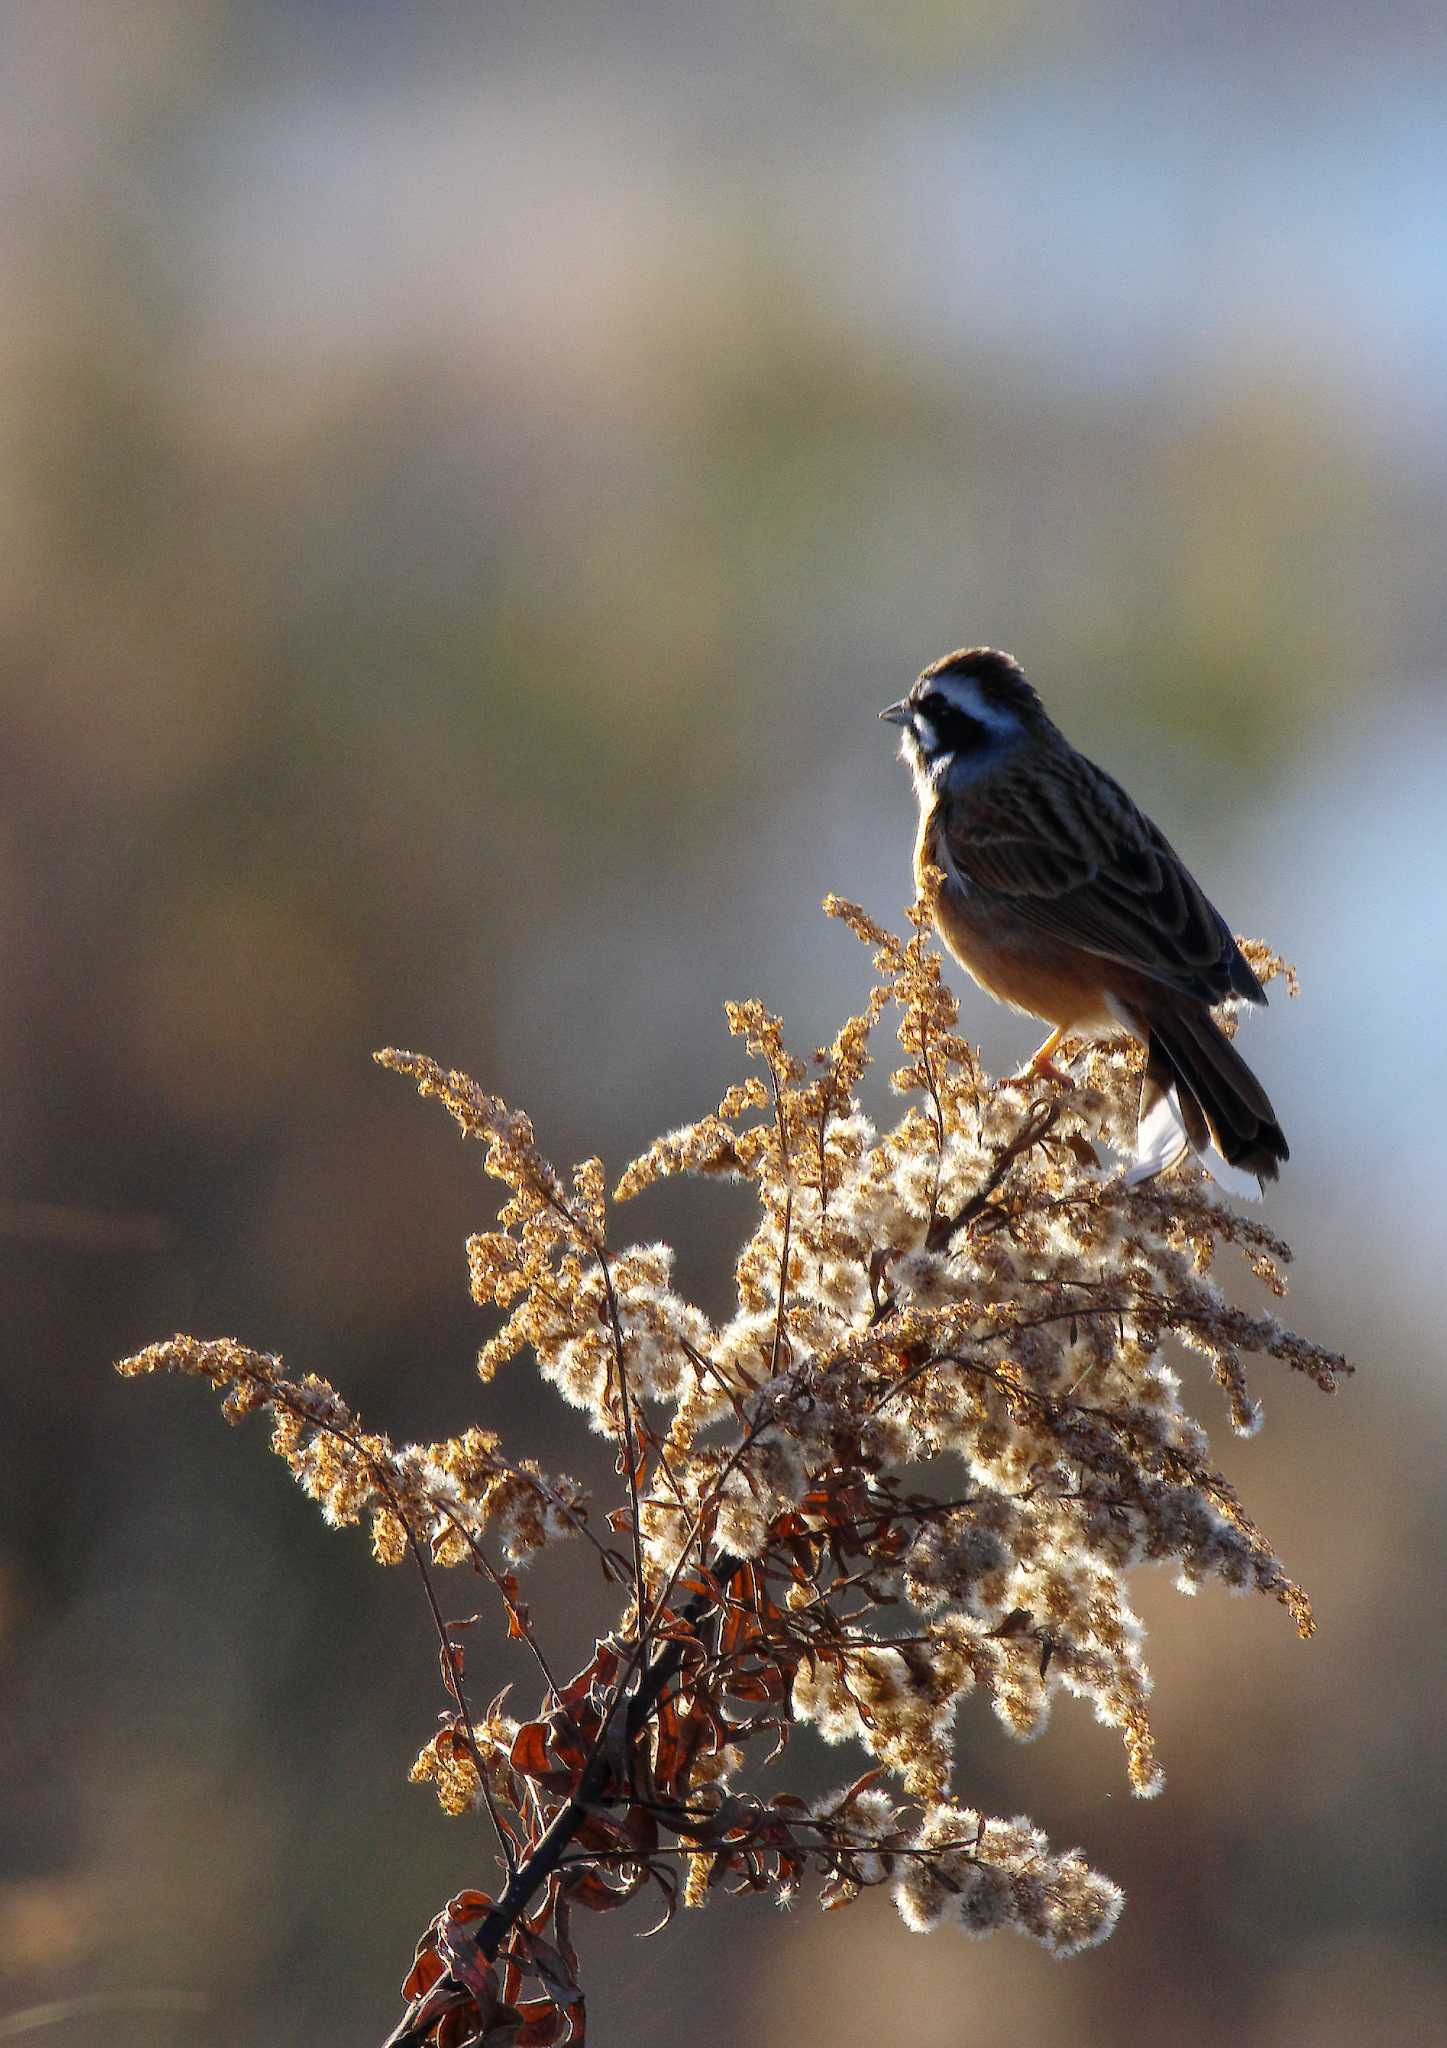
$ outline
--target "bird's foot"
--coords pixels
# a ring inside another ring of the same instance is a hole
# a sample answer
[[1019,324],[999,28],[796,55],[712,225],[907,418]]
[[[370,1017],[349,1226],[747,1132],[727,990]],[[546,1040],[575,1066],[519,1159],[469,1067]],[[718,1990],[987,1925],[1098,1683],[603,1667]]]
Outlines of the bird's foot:
[[1057,1066],[1049,1058],[1038,1062],[1033,1061],[1017,1073],[1006,1077],[1002,1086],[1027,1088],[1042,1080],[1051,1081],[1063,1086],[1070,1084],[1070,1075]]
[[1069,1075],[1054,1064],[1052,1056],[1059,1048],[1066,1035],[1063,1028],[1059,1028],[1040,1046],[1023,1069],[1006,1079],[1004,1085],[1027,1087],[1041,1080],[1049,1080],[1063,1086],[1069,1083]]
[[1070,1077],[1068,1071],[1058,1066],[1050,1059],[1046,1058],[1042,1060],[1032,1061],[1018,1078],[1023,1083],[1041,1080],[1052,1081],[1060,1085],[1069,1085]]

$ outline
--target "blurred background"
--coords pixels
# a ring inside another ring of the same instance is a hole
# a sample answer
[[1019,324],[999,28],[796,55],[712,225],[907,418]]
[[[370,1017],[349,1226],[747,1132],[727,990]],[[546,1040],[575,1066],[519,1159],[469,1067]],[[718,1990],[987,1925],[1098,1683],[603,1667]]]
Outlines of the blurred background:
[[[1294,1146],[1267,1218],[1298,1246],[1292,1318],[1364,1367],[1337,1402],[1258,1369],[1265,1433],[1233,1443],[1211,1388],[1197,1390],[1227,1467],[1317,1603],[1320,1634],[1303,1646],[1280,1610],[1142,1581],[1168,1790],[1132,1803],[1117,1744],[1067,1702],[1028,1751],[977,1709],[960,1733],[964,1795],[1082,1845],[1129,1893],[1116,1939],[1063,1965],[1012,1939],[913,1938],[881,1901],[830,1917],[726,1900],[641,1944],[642,1911],[581,1928],[597,2042],[1005,2044],[1079,2048],[1163,2034],[1185,2047],[1447,2041],[1447,1789],[1440,1762],[1444,1481],[1439,1137],[1447,749],[1447,33],[1438,7],[941,0],[402,6],[401,0],[12,0],[0,10],[0,1241],[0,2012],[50,2018],[75,2043],[366,2044],[392,2026],[414,1937],[450,1891],[492,1881],[486,1838],[403,1781],[442,1701],[420,1589],[322,1526],[252,1427],[231,1437],[199,1386],[116,1381],[111,1359],[180,1328],[280,1349],[405,1438],[485,1420],[552,1466],[597,1475],[600,1456],[521,1364],[480,1390],[462,1240],[492,1217],[489,1187],[446,1119],[369,1061],[389,1041],[428,1050],[530,1109],[552,1154],[623,1162],[741,1072],[719,1005],[758,993],[808,1047],[863,996],[867,956],[816,908],[831,887],[896,920],[908,896],[913,800],[874,712],[948,647],[988,640],[1017,654],[1068,731],[1158,815],[1234,921],[1298,961],[1305,994],[1246,1027]],[[733,1191],[679,1187],[619,1221],[680,1243],[682,1279],[718,1312],[746,1211]],[[578,1550],[548,1560],[531,1590],[565,1656],[586,1654],[596,1582]],[[992,1062],[1019,1061],[1032,1031],[970,994],[964,1015]],[[479,1697],[520,1668],[472,1646]]]

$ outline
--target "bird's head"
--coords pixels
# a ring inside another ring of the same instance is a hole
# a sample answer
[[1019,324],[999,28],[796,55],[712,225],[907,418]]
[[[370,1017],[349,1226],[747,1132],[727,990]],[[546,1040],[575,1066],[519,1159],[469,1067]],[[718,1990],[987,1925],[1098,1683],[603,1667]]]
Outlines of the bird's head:
[[1049,723],[1038,696],[1012,658],[996,649],[977,648],[950,653],[924,670],[906,697],[880,711],[880,718],[902,728],[901,753],[914,772],[922,794],[940,787],[947,775],[953,781],[972,778],[992,766],[1032,734],[1048,729]]

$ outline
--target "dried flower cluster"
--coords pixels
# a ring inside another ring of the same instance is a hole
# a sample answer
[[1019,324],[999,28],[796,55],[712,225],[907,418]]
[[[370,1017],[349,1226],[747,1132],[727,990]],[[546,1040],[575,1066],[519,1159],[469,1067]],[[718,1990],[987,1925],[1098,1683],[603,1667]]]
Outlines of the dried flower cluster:
[[[394,2042],[541,2044],[582,2037],[584,2007],[570,1931],[574,1908],[605,1909],[656,1883],[669,1912],[724,1887],[792,1896],[812,1872],[829,1907],[886,1884],[910,1928],[1018,1929],[1062,1956],[1105,1939],[1122,1906],[1118,1888],[1023,1820],[984,1816],[953,1789],[953,1725],[961,1702],[979,1692],[1014,1737],[1039,1734],[1058,1692],[1079,1696],[1122,1735],[1133,1790],[1159,1791],[1139,1622],[1126,1595],[1130,1566],[1171,1559],[1184,1591],[1209,1578],[1273,1595],[1309,1635],[1310,1607],[1211,1460],[1205,1430],[1186,1410],[1166,1339],[1205,1356],[1238,1432],[1260,1422],[1244,1361],[1269,1355],[1333,1390],[1342,1358],[1229,1301],[1211,1271],[1226,1246],[1278,1297],[1287,1246],[1225,1204],[1195,1165],[1129,1189],[1111,1157],[1131,1153],[1141,1055],[1126,1043],[1076,1048],[1071,1080],[992,1081],[962,1037],[921,903],[906,942],[834,898],[825,907],[873,949],[879,978],[864,1010],[807,1063],[787,1050],[781,1022],[755,1001],[728,1007],[756,1067],[709,1116],[660,1139],[621,1176],[615,1202],[673,1174],[747,1178],[760,1216],[736,1263],[737,1311],[719,1328],[674,1290],[667,1245],[612,1250],[601,1162],[562,1175],[539,1153],[530,1122],[466,1078],[412,1053],[378,1055],[450,1111],[508,1193],[496,1226],[468,1244],[473,1297],[507,1315],[479,1357],[483,1379],[530,1350],[544,1379],[616,1444],[620,1495],[598,1532],[578,1486],[509,1459],[486,1431],[403,1450],[361,1427],[331,1387],[233,1343],[175,1338],[120,1368],[197,1373],[225,1391],[225,1413],[269,1412],[275,1448],[334,1523],[368,1519],[378,1560],[418,1562],[439,1631],[450,1707],[413,1768],[451,1814],[486,1810],[499,1839],[502,1887],[454,1898],[422,1937]],[[545,1691],[533,1719],[468,1706],[459,1653],[432,1592],[431,1566],[469,1564],[496,1588],[509,1631],[533,1649]],[[587,1666],[564,1683],[552,1675],[510,1567],[543,1545],[577,1534],[593,1545],[618,1605]],[[822,1802],[768,1789],[761,1770],[804,1724],[861,1752],[862,1772]],[[905,1059],[892,1081],[912,1105],[881,1135],[855,1100],[876,1024],[893,1004]],[[1250,957],[1265,981],[1290,970],[1259,946]]]

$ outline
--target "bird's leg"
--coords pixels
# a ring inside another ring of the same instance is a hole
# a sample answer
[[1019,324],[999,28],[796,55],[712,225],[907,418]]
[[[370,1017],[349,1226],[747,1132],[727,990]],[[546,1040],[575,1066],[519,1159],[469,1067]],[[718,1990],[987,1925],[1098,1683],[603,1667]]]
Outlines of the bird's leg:
[[1027,1086],[1032,1080],[1049,1079],[1064,1084],[1069,1078],[1053,1064],[1052,1056],[1066,1036],[1065,1026],[1058,1026],[1037,1049],[1025,1067],[1018,1073],[1010,1078],[1010,1083]]

